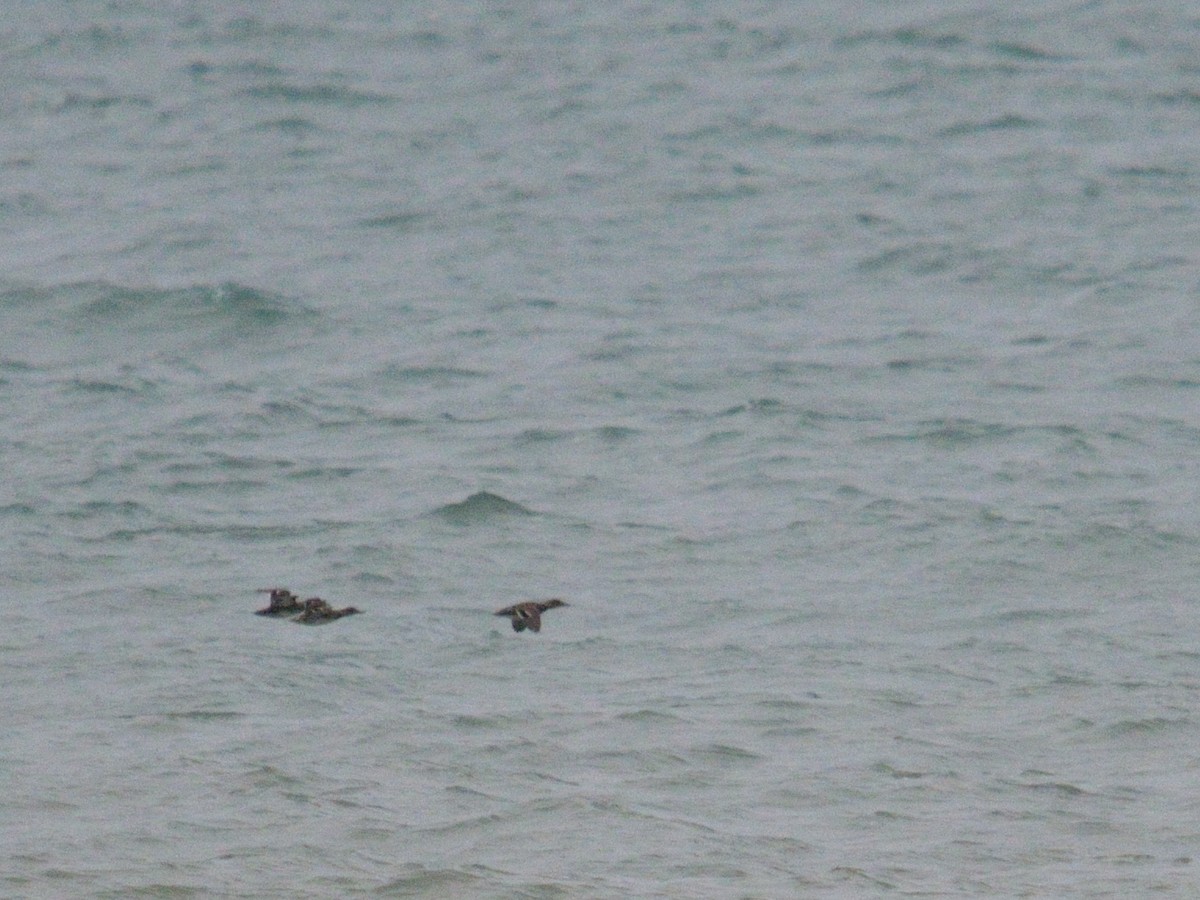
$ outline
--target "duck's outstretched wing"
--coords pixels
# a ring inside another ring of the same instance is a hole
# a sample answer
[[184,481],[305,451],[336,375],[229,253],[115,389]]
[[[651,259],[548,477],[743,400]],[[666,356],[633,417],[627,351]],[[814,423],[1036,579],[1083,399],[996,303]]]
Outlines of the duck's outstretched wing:
[[535,602],[523,602],[497,611],[494,615],[510,617],[514,631],[521,632],[527,628],[535,633],[540,631],[540,621],[541,605]]

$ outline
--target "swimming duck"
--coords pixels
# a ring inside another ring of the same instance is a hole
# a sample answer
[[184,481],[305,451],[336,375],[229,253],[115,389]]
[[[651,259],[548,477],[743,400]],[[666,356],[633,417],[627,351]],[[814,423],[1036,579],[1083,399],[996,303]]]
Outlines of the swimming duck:
[[550,609],[569,605],[560,599],[550,599],[542,601],[529,601],[516,604],[497,611],[494,615],[510,617],[513,631],[520,632],[527,628],[536,633],[540,632],[541,620],[541,614]]
[[340,609],[335,609],[322,599],[318,597],[313,597],[304,601],[303,610],[293,621],[311,625],[327,623],[342,617],[360,613],[361,611],[354,607],[347,607]]
[[287,588],[278,588],[259,589],[258,593],[266,593],[270,595],[269,605],[265,608],[256,611],[256,614],[266,616],[279,616],[294,615],[303,609],[298,597]]

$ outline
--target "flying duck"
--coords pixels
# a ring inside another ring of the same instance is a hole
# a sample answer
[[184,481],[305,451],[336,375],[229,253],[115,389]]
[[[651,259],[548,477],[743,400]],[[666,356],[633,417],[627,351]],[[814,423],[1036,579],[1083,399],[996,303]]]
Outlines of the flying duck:
[[513,631],[520,632],[527,628],[535,633],[540,632],[541,622],[541,614],[551,609],[569,605],[560,599],[550,599],[542,601],[529,601],[520,603],[498,610],[494,615],[510,617]]

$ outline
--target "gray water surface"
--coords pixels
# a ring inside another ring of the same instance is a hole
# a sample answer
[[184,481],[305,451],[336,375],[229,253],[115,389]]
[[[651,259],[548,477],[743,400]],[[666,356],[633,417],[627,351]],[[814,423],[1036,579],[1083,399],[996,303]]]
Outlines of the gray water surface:
[[[0,642],[1,894],[13,897],[1194,897],[1198,889],[1196,576],[1200,575],[1199,21],[1188,4],[1048,3],[700,3],[251,3],[228,7],[54,2],[12,8],[0,30],[0,527],[5,627]],[[252,615],[275,584],[366,612],[318,629]],[[564,596],[538,635],[516,634],[492,611],[522,599]]]

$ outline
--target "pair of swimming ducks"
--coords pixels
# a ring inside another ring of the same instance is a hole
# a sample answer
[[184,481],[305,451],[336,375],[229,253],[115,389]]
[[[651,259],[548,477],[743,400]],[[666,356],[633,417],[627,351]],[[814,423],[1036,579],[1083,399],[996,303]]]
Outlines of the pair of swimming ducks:
[[[260,593],[269,593],[269,606],[257,611],[258,615],[277,617],[292,617],[293,621],[305,624],[323,624],[346,616],[361,613],[355,606],[336,609],[319,597],[310,598],[301,602],[299,597],[286,588],[260,589]],[[560,599],[550,599],[542,601],[528,601],[509,606],[497,611],[495,615],[509,617],[514,631],[521,632],[527,629],[535,633],[540,632],[542,614],[548,610],[569,605]]]
[[269,593],[269,603],[267,607],[257,611],[258,615],[277,617],[292,617],[293,621],[305,624],[320,624],[361,612],[356,607],[336,609],[319,597],[312,597],[301,602],[299,597],[286,588],[260,589],[259,593]]

